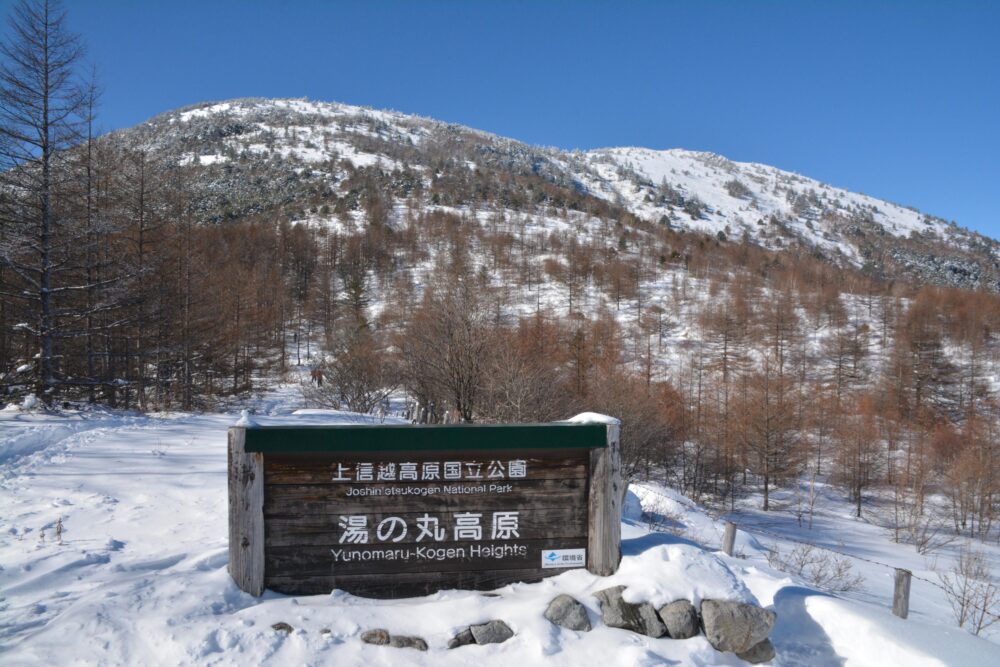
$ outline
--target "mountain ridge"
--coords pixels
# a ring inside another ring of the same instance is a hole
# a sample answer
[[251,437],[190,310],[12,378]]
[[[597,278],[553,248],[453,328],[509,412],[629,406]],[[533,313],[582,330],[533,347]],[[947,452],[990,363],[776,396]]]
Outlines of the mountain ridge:
[[[246,159],[280,156],[326,181],[336,195],[336,184],[343,182],[346,171],[335,164],[321,169],[323,162],[346,160],[355,168],[376,167],[390,171],[414,169],[425,182],[440,175],[442,161],[455,156],[464,158],[444,167],[446,171],[459,164],[474,170],[536,175],[558,187],[615,204],[647,222],[733,241],[746,241],[774,251],[796,245],[837,265],[849,265],[876,277],[958,287],[1000,289],[1000,242],[917,209],[829,185],[804,175],[756,162],[736,162],[716,153],[675,148],[613,147],[582,151],[536,146],[478,129],[396,111],[301,99],[240,98],[200,103],[159,114],[133,128],[117,130],[109,136],[130,138],[165,151],[185,167],[207,168]],[[427,170],[438,160],[434,175]]]

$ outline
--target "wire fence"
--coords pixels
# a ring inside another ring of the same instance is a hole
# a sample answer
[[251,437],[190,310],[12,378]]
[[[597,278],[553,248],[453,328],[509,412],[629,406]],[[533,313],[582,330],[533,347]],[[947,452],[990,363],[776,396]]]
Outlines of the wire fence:
[[[901,570],[906,571],[911,578],[933,586],[943,592],[948,599],[955,594],[940,582],[914,574],[911,570],[881,561],[840,550],[806,540],[793,538],[785,534],[777,533],[755,525],[739,524],[730,513],[720,513],[698,505],[699,510],[714,520],[734,523],[738,529],[755,536],[760,535],[832,553],[844,557],[865,562],[869,564],[887,568],[895,572]],[[994,622],[1000,622],[1000,613],[971,601],[966,601],[966,605],[979,612]],[[644,491],[669,501],[676,503],[675,499],[647,486],[642,486]]]

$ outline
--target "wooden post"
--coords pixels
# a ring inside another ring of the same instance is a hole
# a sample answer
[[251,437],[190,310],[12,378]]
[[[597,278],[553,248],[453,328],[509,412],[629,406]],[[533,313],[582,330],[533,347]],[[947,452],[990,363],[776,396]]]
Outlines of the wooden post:
[[241,590],[256,596],[262,595],[264,588],[264,518],[263,514],[264,482],[263,454],[245,452],[246,427],[231,427],[228,432],[229,543],[229,572]]
[[737,525],[733,522],[727,521],[725,527],[722,546],[722,551],[728,556],[732,556],[733,554],[736,535],[737,531]]
[[591,450],[591,462],[588,519],[587,571],[600,576],[607,576],[616,572],[621,558],[621,517],[624,488],[620,458],[620,423],[608,423],[607,428],[607,447]]
[[905,620],[908,616],[910,587],[912,574],[909,570],[898,568],[895,571],[895,583],[893,599],[893,614]]

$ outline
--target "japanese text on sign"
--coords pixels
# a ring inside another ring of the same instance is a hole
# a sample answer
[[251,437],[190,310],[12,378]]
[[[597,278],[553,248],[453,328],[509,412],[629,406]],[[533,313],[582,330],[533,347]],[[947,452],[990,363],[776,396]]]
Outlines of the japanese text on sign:
[[523,458],[505,461],[496,460],[488,461],[461,461],[389,462],[380,463],[360,462],[354,464],[338,462],[331,480],[335,482],[390,482],[456,480],[482,480],[523,479],[527,477],[527,463]]
[[367,515],[340,515],[338,525],[341,530],[339,544],[367,544],[371,542],[400,542],[413,532],[415,542],[428,541],[444,541],[450,538],[454,541],[479,541],[484,539],[497,540],[507,540],[520,538],[519,511],[492,512],[488,524],[489,530],[484,533],[483,512],[462,512],[454,514],[454,523],[450,526],[442,525],[441,517],[425,513],[411,525],[403,518],[395,516],[386,517],[372,526]]

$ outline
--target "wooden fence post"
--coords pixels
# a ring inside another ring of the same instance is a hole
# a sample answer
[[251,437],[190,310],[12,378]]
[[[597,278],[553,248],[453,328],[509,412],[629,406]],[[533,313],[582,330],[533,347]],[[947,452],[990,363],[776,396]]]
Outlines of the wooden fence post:
[[264,545],[265,536],[263,511],[264,483],[263,454],[245,451],[246,427],[231,427],[228,432],[229,538],[229,572],[241,590],[260,597],[264,589]]
[[908,616],[909,600],[912,573],[907,569],[895,568],[895,582],[893,600],[893,614],[905,620]]
[[735,541],[737,529],[736,523],[730,521],[726,521],[725,530],[723,538],[722,550],[726,555],[731,556],[733,555]]
[[588,516],[589,527],[588,532],[587,571],[600,576],[607,576],[616,573],[621,557],[620,544],[621,516],[624,491],[620,457],[620,424],[610,422],[606,427],[607,447],[591,450],[591,474]]

